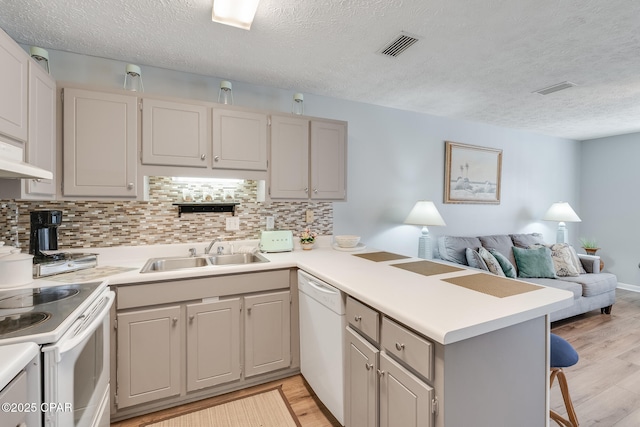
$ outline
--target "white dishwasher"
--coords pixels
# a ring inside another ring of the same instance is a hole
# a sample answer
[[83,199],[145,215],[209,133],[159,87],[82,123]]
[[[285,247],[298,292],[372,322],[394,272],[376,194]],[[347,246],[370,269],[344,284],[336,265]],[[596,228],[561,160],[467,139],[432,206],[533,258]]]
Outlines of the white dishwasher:
[[344,426],[343,378],[344,380],[343,359],[345,320],[345,305],[343,293],[338,289],[304,272],[298,271],[300,343],[300,361],[302,375],[312,388],[318,397],[338,421]]

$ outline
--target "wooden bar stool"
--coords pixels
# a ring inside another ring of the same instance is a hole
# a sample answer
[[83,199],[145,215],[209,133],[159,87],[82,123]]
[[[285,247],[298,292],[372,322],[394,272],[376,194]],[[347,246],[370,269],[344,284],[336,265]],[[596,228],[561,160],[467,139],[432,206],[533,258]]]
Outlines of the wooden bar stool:
[[565,427],[579,427],[578,421],[569,392],[567,381],[563,368],[572,366],[577,363],[579,358],[578,354],[571,344],[557,335],[550,333],[550,388],[553,384],[555,378],[557,378],[568,416],[568,420],[560,416],[557,412],[550,410],[550,418],[554,420],[558,425]]

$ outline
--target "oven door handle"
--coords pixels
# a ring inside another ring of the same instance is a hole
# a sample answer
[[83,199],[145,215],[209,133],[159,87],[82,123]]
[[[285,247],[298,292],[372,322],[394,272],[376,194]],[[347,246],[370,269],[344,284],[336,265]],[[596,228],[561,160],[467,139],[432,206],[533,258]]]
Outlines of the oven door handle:
[[[94,314],[93,318],[89,324],[84,326],[80,331],[77,331],[75,335],[68,339],[64,336],[55,344],[47,346],[42,349],[43,352],[52,351],[55,353],[56,364],[60,362],[63,354],[73,349],[78,345],[91,336],[96,329],[101,325],[106,315],[108,317],[110,309],[115,298],[115,294],[113,291],[109,291],[105,296],[101,298],[100,303],[103,306],[99,313]],[[75,329],[75,324],[83,321],[82,316],[73,324],[69,330],[72,331]]]

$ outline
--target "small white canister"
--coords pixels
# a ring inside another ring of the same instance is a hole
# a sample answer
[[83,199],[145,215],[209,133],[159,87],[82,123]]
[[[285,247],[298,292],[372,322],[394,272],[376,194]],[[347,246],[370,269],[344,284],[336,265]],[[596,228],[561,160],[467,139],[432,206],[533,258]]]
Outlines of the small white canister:
[[0,288],[19,287],[33,282],[33,255],[20,253],[19,249],[12,247],[5,247],[3,242],[0,242]]

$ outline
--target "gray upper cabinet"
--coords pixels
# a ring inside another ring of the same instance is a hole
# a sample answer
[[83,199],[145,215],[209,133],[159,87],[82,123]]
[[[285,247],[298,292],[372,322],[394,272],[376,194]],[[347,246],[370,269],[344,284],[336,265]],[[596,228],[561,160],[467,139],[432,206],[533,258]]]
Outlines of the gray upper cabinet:
[[325,200],[340,200],[346,198],[346,146],[347,124],[342,122],[311,120],[311,158],[311,198]]
[[44,69],[33,60],[29,60],[28,65],[29,74],[28,85],[28,140],[25,146],[25,160],[31,164],[54,173],[54,179],[38,179],[4,180],[0,183],[0,197],[19,199],[33,199],[40,200],[53,198],[56,193],[55,173],[56,169],[56,82]]
[[167,101],[148,98],[143,98],[142,103],[142,164],[159,165],[203,167],[208,167],[207,150],[207,110],[205,106]]
[[63,162],[64,166],[63,191],[64,196],[87,196],[136,197],[139,192],[136,184],[138,127],[137,114],[138,98],[134,96],[66,88],[63,95]]
[[212,141],[213,157],[212,168],[217,169],[232,169],[266,171],[267,167],[267,115],[263,113],[243,111],[227,109],[213,108],[212,115]]
[[346,196],[347,123],[333,120],[311,119],[273,115],[271,119],[271,138],[269,195],[273,199],[344,200]]
[[29,56],[0,28],[0,133],[11,138],[21,141],[27,141],[28,135],[28,99],[27,95],[28,81],[28,70]]
[[187,390],[192,391],[240,379],[241,374],[240,363],[240,338],[241,334],[240,325],[240,297],[213,302],[187,304]]
[[56,84],[54,79],[39,65],[33,61],[29,61],[29,117],[27,155],[29,163],[54,173],[54,179],[50,180],[25,180],[25,196],[55,196],[56,142]]
[[307,199],[309,195],[309,121],[305,119],[285,116],[271,116],[271,123],[270,190],[270,197],[276,199]]

